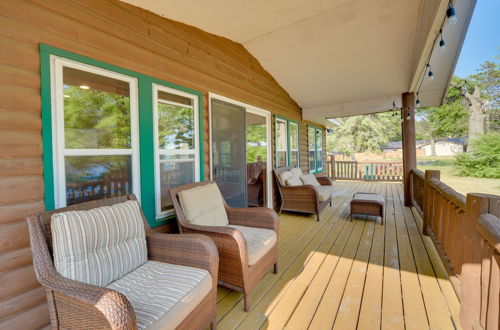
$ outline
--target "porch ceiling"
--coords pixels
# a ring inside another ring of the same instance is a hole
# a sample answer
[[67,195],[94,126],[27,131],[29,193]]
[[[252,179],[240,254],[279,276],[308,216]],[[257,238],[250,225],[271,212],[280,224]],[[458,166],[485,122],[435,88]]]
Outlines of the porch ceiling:
[[[168,18],[183,22],[243,44],[290,94],[303,109],[304,120],[322,121],[327,118],[389,110],[394,99],[399,106],[402,92],[416,91],[426,63],[446,11],[448,0],[416,0],[256,0],[252,1],[238,0],[187,1],[165,0],[121,0]],[[459,21],[458,25],[445,29],[447,51],[439,55],[433,68],[437,78],[431,85],[424,82],[420,96],[423,106],[440,105],[454,67],[476,1],[457,0],[455,4]]]

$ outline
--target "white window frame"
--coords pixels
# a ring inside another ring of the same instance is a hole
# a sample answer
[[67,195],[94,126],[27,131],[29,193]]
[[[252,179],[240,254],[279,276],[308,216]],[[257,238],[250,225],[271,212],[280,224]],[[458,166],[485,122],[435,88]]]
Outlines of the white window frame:
[[[316,135],[315,139],[316,147],[316,162],[317,172],[322,172],[324,167],[324,163],[323,144],[323,131],[320,129],[316,128]],[[320,162],[321,160],[321,167],[318,166],[318,162]],[[318,136],[320,136],[320,139],[318,139]],[[321,154],[321,159],[320,157]]]
[[[285,152],[285,166],[287,166],[290,164],[289,162],[288,147],[289,143],[288,138],[289,140],[289,134],[288,121],[285,119],[279,117],[275,117],[275,130],[276,134],[275,138],[276,140],[275,147],[276,161],[275,159],[276,164],[275,164],[277,168],[278,166],[278,152]],[[285,125],[285,149],[279,149],[278,147],[279,143],[278,134],[279,130],[278,129],[278,122],[284,123]]]
[[[197,95],[185,92],[162,85],[158,84],[153,84],[153,116],[154,146],[155,186],[155,202],[156,218],[159,219],[175,214],[175,210],[161,212],[161,193],[160,170],[160,155],[194,155],[195,182],[200,182],[200,154],[199,131],[199,104]],[[193,136],[194,140],[194,149],[186,150],[167,150],[159,148],[158,105],[159,100],[158,95],[159,91],[165,92],[191,99],[192,101],[192,106],[171,101],[161,100],[161,103],[185,107],[193,109],[194,123],[194,132]]]
[[[298,161],[297,167],[301,168],[300,167],[300,127],[298,123],[293,121],[289,121],[289,125],[288,130],[289,134],[288,135],[290,147],[289,146],[290,151],[290,155],[288,164],[291,165],[291,153],[296,151],[297,155],[297,163]],[[297,135],[296,139],[297,143],[297,148],[292,148],[292,142],[291,144],[292,138],[292,126],[296,126],[297,130]]]
[[[67,206],[66,195],[66,187],[65,156],[107,156],[124,155],[131,156],[132,166],[132,191],[140,202],[140,157],[139,134],[138,95],[138,83],[137,79],[132,77],[78,62],[52,55],[50,56],[51,86],[52,95],[51,99],[52,117],[53,155],[54,193],[55,207],[58,208]],[[68,67],[111,78],[129,83],[130,89],[130,113],[131,145],[131,149],[65,149],[64,122],[64,92],[63,67]]]
[[[317,165],[316,158],[317,160],[316,147],[316,128],[312,126],[308,126],[307,131],[307,139],[308,139],[307,143],[308,155],[308,159],[309,173],[315,173],[317,170]],[[311,150],[309,138],[310,140],[310,133],[309,135],[310,130],[312,130],[314,131],[313,138],[314,138],[313,149],[312,148]],[[311,163],[310,154],[311,151],[314,151],[314,162],[313,160],[314,165],[314,169],[311,169],[310,166]]]

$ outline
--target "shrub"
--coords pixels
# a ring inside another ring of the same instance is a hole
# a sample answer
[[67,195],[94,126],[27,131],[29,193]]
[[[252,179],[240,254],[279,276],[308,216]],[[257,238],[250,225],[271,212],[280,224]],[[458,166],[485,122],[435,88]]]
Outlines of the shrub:
[[473,152],[469,154],[465,153],[458,155],[456,159],[455,165],[459,171],[459,176],[468,176],[488,178],[500,178],[500,132],[491,132],[474,141],[471,142],[473,148]]

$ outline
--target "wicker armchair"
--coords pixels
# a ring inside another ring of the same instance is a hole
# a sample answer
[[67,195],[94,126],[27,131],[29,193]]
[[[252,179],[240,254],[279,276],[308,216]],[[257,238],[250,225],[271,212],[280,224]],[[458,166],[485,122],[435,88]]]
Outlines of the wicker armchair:
[[[92,285],[66,278],[60,275],[54,267],[51,227],[51,217],[58,212],[88,210],[136,199],[134,195],[125,196],[83,203],[48,212],[33,215],[27,219],[29,227],[35,274],[38,280],[46,290],[52,327],[58,329],[63,328],[70,329],[137,329],[136,315],[129,300],[122,294],[117,291],[104,287]],[[151,230],[141,211],[146,233],[148,259],[165,263],[188,266],[207,270],[212,278],[212,289],[185,319],[176,328],[181,329],[202,329],[210,325],[214,330],[216,319],[215,309],[217,288],[218,256],[217,249],[211,240],[202,235],[171,235],[158,233]]]
[[[320,212],[327,206],[332,204],[331,196],[324,201],[320,201],[319,191],[314,186],[308,185],[296,186],[290,187],[282,184],[278,176],[283,172],[291,170],[294,167],[281,167],[273,170],[276,183],[280,196],[281,202],[279,208],[279,214],[282,210],[316,214],[318,222],[320,219]],[[332,180],[328,177],[315,177],[322,186],[332,186]]]
[[206,235],[214,241],[219,253],[219,284],[228,288],[243,292],[244,296],[244,309],[247,313],[250,308],[249,294],[252,290],[270,269],[274,266],[274,274],[278,273],[278,250],[277,241],[272,246],[254,265],[248,265],[247,244],[240,230],[230,227],[232,225],[274,230],[278,238],[279,224],[278,216],[274,210],[265,207],[245,208],[231,208],[223,201],[229,222],[229,226],[205,226],[192,224],[187,220],[179,200],[179,192],[207,184],[211,182],[201,182],[188,184],[170,189],[170,193],[177,216],[177,222],[181,233],[197,233]]

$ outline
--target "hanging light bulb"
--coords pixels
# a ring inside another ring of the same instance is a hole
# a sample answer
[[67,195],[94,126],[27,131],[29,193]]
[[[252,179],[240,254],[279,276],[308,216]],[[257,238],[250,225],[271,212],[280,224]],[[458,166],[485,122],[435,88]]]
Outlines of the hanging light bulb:
[[429,81],[433,81],[435,77],[434,78],[434,73],[432,71],[431,65],[429,64],[427,64],[427,66],[429,69],[428,73],[428,77]]
[[443,33],[441,29],[440,32],[440,37],[441,35],[440,39],[439,46],[440,51],[445,51],[446,49],[446,44],[444,39],[443,38]]
[[450,3],[448,8],[446,12],[446,13],[448,20],[449,24],[453,26],[454,25],[456,24],[458,20],[457,18],[455,9],[451,3]]
[[407,115],[407,120],[410,120],[411,118],[411,114],[409,111]]
[[419,108],[421,103],[419,98],[419,94],[417,91],[417,96],[415,104],[417,108]]

